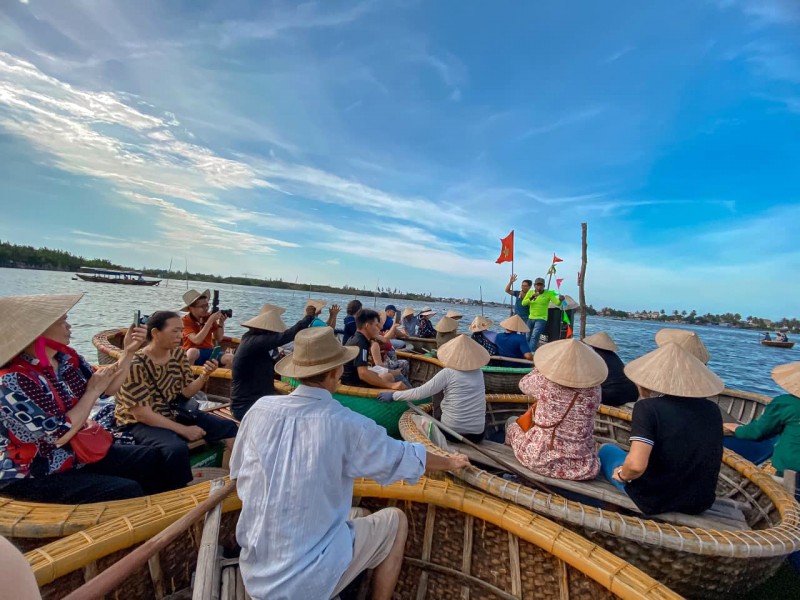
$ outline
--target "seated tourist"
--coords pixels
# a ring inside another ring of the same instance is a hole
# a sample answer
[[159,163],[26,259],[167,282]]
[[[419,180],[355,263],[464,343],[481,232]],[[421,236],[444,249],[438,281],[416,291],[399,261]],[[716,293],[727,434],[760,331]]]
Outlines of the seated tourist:
[[292,341],[298,332],[310,326],[316,312],[314,307],[309,305],[306,309],[306,316],[289,329],[280,317],[284,309],[264,309],[255,317],[241,324],[249,329],[242,337],[233,361],[231,388],[231,408],[233,416],[240,421],[253,404],[261,397],[274,394],[274,365],[278,356],[277,348]]
[[391,330],[395,322],[395,318],[397,313],[397,308],[392,304],[388,304],[385,308],[383,312],[385,313],[386,317],[381,327],[381,333],[385,333]]
[[326,306],[327,302],[323,300],[309,299],[306,304],[305,308],[307,311],[309,307],[313,307],[315,311],[315,317],[309,327],[323,327],[327,326],[335,329],[336,321],[340,308],[338,304],[333,304],[329,309],[329,313],[327,321],[323,321],[320,317],[322,309]]
[[[438,349],[437,357],[446,366],[431,379],[420,387],[404,391],[379,393],[379,401],[414,401],[421,400],[442,392],[444,396],[434,416],[447,426],[471,441],[477,443],[483,439],[486,419],[486,409],[485,388],[482,367],[488,364],[489,356],[485,349],[465,335],[460,335]],[[449,434],[443,432],[448,439],[453,439]]]
[[[499,323],[499,325],[506,331],[497,334],[494,341],[499,356],[518,359],[532,360],[533,356],[526,338],[529,329],[525,321],[515,314]],[[509,361],[492,361],[493,366],[517,368],[526,367],[521,363]]]
[[346,307],[346,315],[343,322],[344,326],[342,341],[343,344],[347,344],[349,340],[355,333],[357,329],[355,321],[355,315],[362,307],[361,301],[354,299],[349,302]]
[[134,356],[128,377],[117,395],[116,418],[119,425],[132,434],[138,444],[154,447],[161,452],[168,470],[176,475],[184,485],[192,480],[188,443],[203,439],[209,442],[224,441],[223,467],[227,467],[227,463],[238,427],[234,421],[199,411],[190,416],[180,409],[182,401],[190,399],[202,389],[211,373],[217,368],[216,361],[211,360],[203,364],[203,373],[195,378],[180,344],[181,321],[178,314],[168,311],[156,311],[147,320],[147,345]]
[[720,393],[724,388],[723,382],[700,361],[677,344],[671,342],[629,363],[623,371],[637,385],[640,399],[634,404],[630,438],[630,448],[628,452],[613,444],[604,444],[599,451],[604,476],[629,496],[642,513],[650,515],[674,511],[692,514],[702,513],[713,505],[722,456],[722,419],[718,406],[706,398]]
[[598,474],[601,465],[596,454],[593,434],[596,411],[600,403],[601,391],[600,385],[607,375],[606,365],[593,350],[575,338],[551,342],[540,347],[534,354],[535,368],[519,382],[521,392],[538,400],[532,408],[531,426],[526,430],[517,422],[510,422],[506,429],[506,444],[510,445],[520,463],[531,470],[544,476],[568,480],[590,480]]
[[[356,516],[351,509],[354,478],[368,477],[385,486],[396,480],[415,481],[424,471],[457,470],[470,465],[464,455],[444,457],[426,453],[424,446],[392,439],[372,420],[348,409],[332,397],[345,365],[360,351],[358,346],[341,347],[331,329],[313,328],[297,333],[294,353],[276,364],[278,374],[300,380],[300,385],[289,395],[265,396],[246,414],[231,464],[231,477],[237,480],[237,492],[243,504],[235,535],[241,547],[241,574],[250,597],[262,599],[322,600],[335,597],[364,569],[372,569],[372,599],[391,599],[403,559],[407,530],[406,516],[400,509],[390,507],[366,516]],[[374,317],[367,319],[377,327],[377,313]]]
[[0,389],[0,494],[21,500],[73,504],[121,500],[170,490],[182,486],[165,467],[158,452],[146,447],[112,443],[111,434],[102,429],[89,429],[99,433],[100,444],[91,455],[80,449],[98,441],[74,439],[76,435],[94,424],[88,416],[100,396],[115,394],[128,372],[134,353],[144,342],[144,328],[130,327],[126,333],[120,358],[114,365],[100,367],[96,370],[70,346],[71,329],[66,314],[81,298],[83,294],[0,297],[0,329],[3,333],[0,343]]
[[488,332],[489,328],[493,326],[494,322],[490,319],[480,316],[476,316],[470,325],[469,328],[472,333],[472,339],[484,347],[491,356],[498,355],[498,350],[496,344],[489,339]]
[[788,338],[785,333],[779,331],[776,335],[776,341],[781,342],[787,342]]
[[665,328],[658,331],[655,336],[655,340],[658,347],[661,347],[666,344],[671,342],[676,344],[699,360],[704,364],[708,363],[710,359],[710,354],[700,338],[695,332],[683,329],[675,328]]
[[436,312],[428,307],[423,307],[418,316],[417,333],[417,337],[429,339],[431,338],[435,338],[436,332],[430,320],[430,318],[436,315]]
[[763,338],[761,338],[765,341],[772,341],[772,339],[769,332],[764,332]]
[[788,393],[776,397],[768,404],[760,417],[746,425],[724,423],[724,428],[733,433],[733,437],[725,436],[723,445],[758,465],[771,456],[773,465],[781,476],[786,469],[800,471],[800,361],[776,366],[772,371],[772,379]]
[[436,332],[436,338],[437,348],[441,348],[446,343],[456,338],[458,335],[457,331],[458,327],[458,321],[444,315],[437,323],[434,328]]
[[616,353],[618,347],[610,336],[605,332],[599,332],[583,339],[583,342],[593,348],[606,364],[608,371],[608,376],[602,384],[602,403],[611,406],[619,406],[637,401],[638,391],[635,384],[628,379],[624,372],[624,364]]
[[[396,381],[401,381],[409,387],[411,387],[408,377],[410,369],[410,365],[408,360],[398,358],[390,339],[378,335],[372,343],[370,353],[370,369],[379,374],[383,380],[390,384]],[[386,311],[379,311],[380,318],[379,323],[382,327],[387,318]]]
[[407,307],[403,310],[400,328],[398,332],[398,337],[417,337],[417,331],[419,319],[416,315],[415,310],[411,307]]
[[[182,317],[183,330],[182,335],[182,346],[191,365],[203,365],[210,359],[214,346],[221,344],[224,337],[224,326],[227,316],[219,311],[212,314],[209,310],[209,299],[212,293],[207,289],[202,292],[192,289],[183,294],[184,307],[179,310],[189,313]],[[232,354],[223,354],[219,362],[222,367],[230,367],[232,360]]]
[[400,381],[390,383],[370,368],[370,356],[372,344],[378,336],[380,329],[380,314],[372,309],[363,309],[356,314],[357,333],[348,340],[347,346],[356,346],[359,350],[354,359],[345,364],[342,379],[342,384],[354,386],[368,386],[401,390],[406,389],[407,385]]

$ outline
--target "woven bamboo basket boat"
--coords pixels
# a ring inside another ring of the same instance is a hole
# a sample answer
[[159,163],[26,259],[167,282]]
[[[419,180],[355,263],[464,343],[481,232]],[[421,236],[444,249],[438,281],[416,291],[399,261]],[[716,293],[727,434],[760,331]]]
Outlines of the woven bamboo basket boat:
[[519,384],[522,378],[530,372],[531,368],[500,367],[496,366],[486,366],[482,368],[484,376],[485,389],[487,394],[520,394]]
[[[768,475],[734,453],[725,450],[716,492],[717,497],[734,501],[740,507],[749,528],[717,530],[671,524],[636,515],[632,512],[598,508],[510,481],[485,469],[473,465],[454,474],[460,480],[486,492],[516,503],[555,520],[631,563],[686,597],[721,598],[743,593],[772,576],[790,553],[800,549],[800,508],[792,496]],[[629,448],[630,412],[601,405],[595,421],[595,439],[598,444],[610,442]],[[520,415],[529,406],[525,396],[500,396],[489,399],[489,406],[496,399],[502,410],[486,415],[490,428],[513,412],[508,407],[517,403],[516,415]],[[400,420],[401,433],[406,440],[423,443],[429,452],[447,454],[422,434],[408,411]]]
[[[370,511],[393,505],[404,511],[410,523],[405,556],[394,598],[402,599],[443,599],[460,598],[501,600],[539,598],[585,600],[611,598],[670,600],[681,597],[631,565],[550,520],[508,502],[455,484],[422,478],[415,486],[399,483],[384,487],[367,480],[355,482],[356,502]],[[45,600],[61,598],[104,570],[188,512],[195,505],[190,501],[166,507],[151,507],[111,521],[29,552],[27,556]],[[158,598],[189,588],[201,540],[202,522],[198,522],[152,558],[146,566],[133,573],[108,597],[132,600]],[[236,555],[235,524],[242,504],[234,494],[223,501],[219,540],[228,553]]]
[[[120,357],[125,329],[108,329],[100,332],[93,336],[92,341],[98,352],[98,361],[101,365],[114,363]],[[212,373],[203,389],[207,394],[224,398],[229,400],[231,395],[231,368],[218,368]],[[224,337],[221,347],[225,350],[231,349],[235,351],[239,344],[239,338]],[[201,375],[203,370],[201,366],[191,366],[194,375]]]
[[435,338],[406,337],[401,339],[414,345],[415,349],[422,351],[428,351],[437,349],[437,343]]

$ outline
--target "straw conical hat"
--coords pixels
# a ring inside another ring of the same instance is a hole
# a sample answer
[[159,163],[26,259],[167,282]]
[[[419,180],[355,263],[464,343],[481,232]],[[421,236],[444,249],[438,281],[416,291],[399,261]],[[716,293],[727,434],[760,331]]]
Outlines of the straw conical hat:
[[271,311],[276,311],[280,315],[284,314],[287,310],[284,308],[270,303],[266,303],[261,306],[260,313],[265,313]]
[[684,329],[672,328],[664,328],[657,332],[655,336],[656,344],[660,347],[671,342],[677,344],[690,353],[706,365],[710,358],[710,354],[696,333]]
[[451,309],[452,310],[448,310],[445,316],[455,320],[461,319],[463,316],[463,314]]
[[609,351],[616,352],[619,348],[610,336],[605,332],[599,332],[589,336],[588,336],[582,340],[584,343],[592,347]]
[[528,333],[530,329],[523,319],[515,314],[510,317],[500,322],[499,325],[505,329],[514,332],[524,333]]
[[725,387],[723,381],[692,354],[673,342],[668,342],[655,350],[629,363],[624,369],[625,376],[638,385],[652,391],[681,397],[698,398],[705,398],[719,394]]
[[83,293],[66,295],[40,295],[0,297],[0,330],[2,334],[0,338],[0,367],[6,363],[34,341],[47,329],[71,309],[82,297]]
[[800,397],[800,362],[794,362],[776,366],[772,372],[773,380],[784,389],[791,394]]
[[406,318],[407,317],[415,315],[415,311],[416,310],[411,307],[406,307],[402,312],[402,318]]
[[318,313],[320,311],[325,307],[327,302],[323,300],[313,299],[308,299],[305,307],[313,306]]
[[447,367],[461,371],[469,371],[478,369],[488,364],[490,359],[490,356],[486,349],[466,335],[462,334],[442,345],[437,351],[437,358]]
[[608,368],[600,356],[589,347],[574,338],[551,342],[539,347],[534,354],[534,363],[538,371],[547,379],[558,384],[572,388],[588,388],[601,384],[608,377]]
[[275,366],[275,371],[283,376],[297,378],[310,377],[338,367],[354,359],[360,350],[357,346],[342,346],[335,336],[333,329],[329,327],[315,327],[300,331],[295,338],[293,353],[280,360]]
[[434,328],[437,332],[444,333],[455,332],[458,328],[458,321],[448,316],[444,316],[437,322]]
[[211,298],[211,293],[210,289],[207,289],[202,292],[192,289],[190,289],[183,294],[182,297],[184,305],[180,310],[182,312],[188,312],[191,305],[192,304],[201,297]]
[[480,332],[488,330],[494,323],[491,319],[486,318],[482,316],[476,316],[472,322],[469,327],[470,331],[475,332]]
[[285,331],[288,327],[282,320],[280,316],[281,313],[277,310],[268,310],[270,311],[262,312],[245,322],[241,323],[242,326],[281,333]]

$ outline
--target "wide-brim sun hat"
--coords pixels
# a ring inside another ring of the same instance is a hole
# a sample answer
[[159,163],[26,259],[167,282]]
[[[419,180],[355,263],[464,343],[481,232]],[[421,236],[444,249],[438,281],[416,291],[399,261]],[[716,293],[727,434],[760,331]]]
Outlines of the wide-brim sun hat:
[[448,333],[456,331],[458,328],[458,321],[452,318],[444,316],[435,324],[434,328],[437,332],[442,333]]
[[594,348],[615,352],[620,350],[608,333],[602,331],[589,336],[588,336],[582,340],[584,343]]
[[463,314],[451,309],[452,310],[448,310],[445,316],[452,319],[457,320],[462,318]]
[[462,334],[442,345],[437,351],[437,359],[446,367],[461,371],[470,371],[479,369],[488,364],[490,360],[490,356],[486,349],[468,336]]
[[315,327],[300,331],[294,339],[294,350],[292,354],[280,360],[275,366],[275,371],[282,376],[301,379],[323,373],[353,360],[357,355],[360,349],[356,346],[342,346],[335,336],[333,329],[329,327]]
[[695,356],[674,342],[668,342],[655,350],[629,363],[624,369],[625,375],[636,384],[651,391],[674,396],[693,398],[705,398],[719,394],[725,386],[723,381]]
[[469,327],[470,331],[475,332],[480,332],[488,330],[494,323],[492,320],[482,316],[476,316],[471,323]]
[[655,336],[656,345],[660,347],[670,342],[675,343],[687,351],[700,360],[703,364],[707,364],[710,358],[710,354],[700,338],[696,333],[685,329],[673,328],[665,328],[658,331]]
[[435,315],[436,313],[437,315],[436,311],[432,310],[430,307],[424,306],[418,315],[428,317]]
[[318,313],[320,311],[325,307],[327,302],[323,300],[313,299],[308,299],[305,308],[308,308],[308,306],[313,306]]
[[402,312],[402,318],[406,318],[415,314],[415,310],[411,307],[406,307]]
[[269,310],[265,312],[261,312],[256,316],[240,324],[246,327],[281,333],[285,331],[288,327],[282,320],[280,316],[280,312],[276,310]]
[[523,319],[515,314],[510,317],[500,322],[499,325],[505,329],[513,332],[524,333],[528,333],[530,329]]
[[563,386],[571,388],[589,388],[601,384],[608,377],[608,368],[600,356],[592,349],[574,338],[550,342],[540,347],[534,352],[534,363],[537,369],[546,379]]
[[776,366],[772,371],[772,377],[775,382],[785,390],[791,394],[800,397],[800,362],[794,362]]
[[207,289],[202,292],[200,292],[194,289],[190,289],[183,294],[182,298],[184,305],[183,307],[179,309],[182,312],[188,312],[192,304],[200,298],[202,297],[211,298],[211,293],[210,289]]
[[0,366],[4,365],[15,356],[21,352],[64,315],[83,297],[83,293],[64,295],[40,295],[0,297],[0,329],[3,333],[0,337]]

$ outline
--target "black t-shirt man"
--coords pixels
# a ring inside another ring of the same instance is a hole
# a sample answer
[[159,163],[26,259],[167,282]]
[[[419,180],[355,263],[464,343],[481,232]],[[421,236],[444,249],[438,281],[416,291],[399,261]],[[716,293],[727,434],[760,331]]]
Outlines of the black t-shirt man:
[[720,469],[723,450],[722,418],[718,406],[709,400],[668,396],[660,396],[640,400],[634,405],[630,440],[650,444],[652,449],[646,470],[643,475],[625,486],[626,492],[643,513],[650,515],[674,511],[689,514],[698,514],[710,508],[715,501],[715,490]]
[[359,330],[347,341],[346,346],[358,346],[359,352],[353,360],[343,366],[344,370],[341,381],[344,385],[359,386],[367,385],[358,377],[358,366],[369,366],[369,359],[371,343]]

